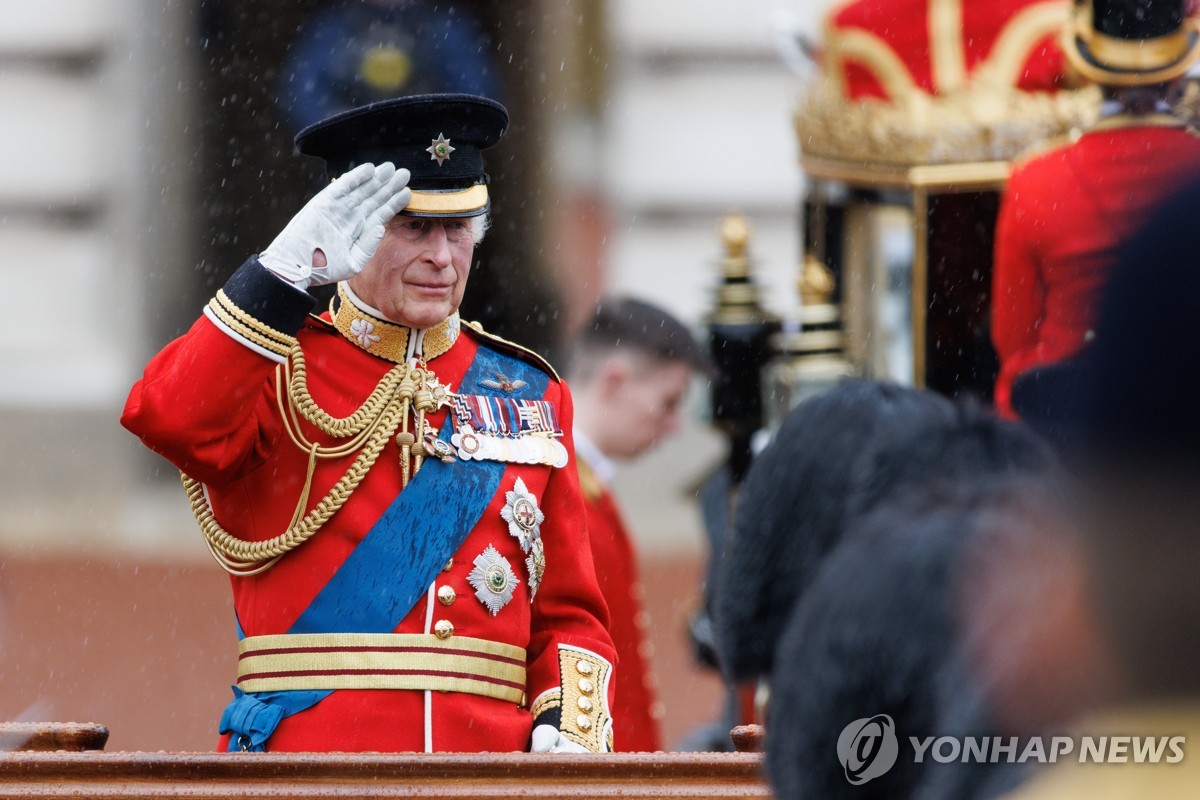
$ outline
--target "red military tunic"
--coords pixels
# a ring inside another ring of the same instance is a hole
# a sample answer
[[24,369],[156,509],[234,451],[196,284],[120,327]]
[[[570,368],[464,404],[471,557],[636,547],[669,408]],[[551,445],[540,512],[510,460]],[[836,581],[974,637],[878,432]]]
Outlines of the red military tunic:
[[610,630],[618,659],[620,680],[614,711],[616,749],[625,752],[655,752],[663,749],[659,720],[661,714],[649,661],[642,603],[642,590],[633,543],[611,491],[603,484],[582,455],[578,462],[586,505],[591,550],[601,588],[610,612]]
[[[499,676],[526,667],[526,685],[507,690],[507,699],[454,690],[339,688],[314,706],[284,718],[267,741],[266,749],[280,751],[510,751],[528,749],[535,701],[558,717],[557,701],[581,679],[569,666],[589,659],[588,674],[598,684],[590,719],[596,728],[579,737],[596,745],[606,723],[612,646],[606,627],[608,618],[586,542],[583,503],[575,468],[510,463],[481,516],[414,608],[396,610],[395,634],[446,635],[444,643],[483,641],[505,652],[525,650],[525,665],[496,662]],[[249,314],[295,303],[300,292],[281,285],[252,259],[188,332],[156,355],[130,394],[121,422],[190,477],[204,484],[219,523],[241,540],[263,541],[287,529],[304,482],[309,459],[284,430],[276,393],[283,330],[291,326],[307,361],[308,391],[319,406],[336,418],[352,414],[396,362],[367,351],[379,344],[365,328],[339,330],[329,315],[260,323]],[[237,620],[246,637],[286,634],[400,492],[400,450],[390,439],[356,490],[318,532],[260,575],[231,578]],[[467,326],[458,327],[456,315],[425,336],[425,357],[441,383],[464,395],[479,389],[459,384],[479,351],[505,346]],[[520,478],[545,517],[540,528],[546,571],[533,599],[525,554],[501,513]],[[511,599],[492,615],[468,579],[478,557],[491,547],[507,560],[518,583]],[[307,509],[311,509],[344,474],[357,453],[317,462]],[[555,405],[569,453],[572,411],[569,388],[550,373],[542,399]],[[376,319],[375,332],[404,337],[412,332]],[[306,421],[300,424],[307,439],[329,445],[329,439]],[[580,709],[562,708],[563,730],[580,718]],[[431,416],[437,427],[449,424],[446,407]],[[370,316],[344,303],[358,318]]]
[[985,69],[1002,86],[1012,86],[1027,91],[1055,91],[1062,81],[1066,63],[1055,39],[1067,18],[1068,3],[1063,0],[858,0],[840,5],[825,19],[826,68],[841,81],[848,99],[877,98],[897,102],[902,94],[916,91],[939,96],[962,88]]
[[1031,367],[1058,361],[1078,351],[1088,340],[1114,249],[1129,235],[1146,212],[1200,166],[1200,141],[1177,121],[1167,116],[1110,118],[1072,144],[1054,149],[1016,167],[1005,189],[997,223],[992,296],[992,337],[1001,362],[994,397],[1000,413],[1014,417],[1010,399],[1013,379]]

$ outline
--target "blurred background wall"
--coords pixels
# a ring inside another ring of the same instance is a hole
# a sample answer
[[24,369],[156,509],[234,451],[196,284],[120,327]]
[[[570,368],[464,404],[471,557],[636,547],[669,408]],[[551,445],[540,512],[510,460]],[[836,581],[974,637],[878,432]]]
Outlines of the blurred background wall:
[[[10,300],[0,326],[0,719],[96,721],[111,727],[110,749],[210,749],[233,672],[233,625],[225,575],[208,559],[173,470],[139,446],[116,422],[125,396],[149,355],[190,324],[214,289],[246,257],[265,246],[313,188],[315,173],[291,154],[291,135],[273,102],[274,76],[302,21],[325,3],[209,0],[3,0],[0,51],[0,265]],[[820,4],[815,0],[516,0],[504,3],[469,2],[494,42],[514,129],[488,164],[496,180],[496,228],[481,252],[466,314],[509,336],[554,354],[603,292],[628,292],[662,304],[702,331],[722,253],[715,226],[735,208],[748,214],[767,307],[784,316],[794,312],[800,182],[791,117],[797,84],[771,46],[771,18],[778,10],[812,18]],[[704,423],[705,388],[698,384],[683,433],[620,475],[617,488],[642,551],[656,667],[662,689],[668,742],[719,716],[723,694],[717,677],[694,666],[684,625],[699,596],[707,555],[692,488],[722,456],[722,442]]]

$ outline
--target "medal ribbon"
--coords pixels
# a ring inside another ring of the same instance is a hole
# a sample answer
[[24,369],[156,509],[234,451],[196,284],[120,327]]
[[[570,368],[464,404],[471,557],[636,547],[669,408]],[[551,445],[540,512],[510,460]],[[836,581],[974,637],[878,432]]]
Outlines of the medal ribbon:
[[561,436],[562,431],[558,424],[555,404],[542,400],[532,400],[480,395],[452,395],[450,399],[455,416],[460,425],[467,425],[477,432],[512,437],[527,433],[548,433],[554,436]]

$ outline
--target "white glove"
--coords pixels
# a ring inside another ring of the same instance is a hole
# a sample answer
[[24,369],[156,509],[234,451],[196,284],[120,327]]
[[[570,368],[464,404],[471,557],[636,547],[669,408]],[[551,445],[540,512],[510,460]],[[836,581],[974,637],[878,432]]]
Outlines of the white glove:
[[546,724],[534,726],[531,741],[531,752],[538,753],[573,753],[584,754],[591,753],[588,749],[564,737],[556,727]]
[[[405,168],[397,171],[392,163],[380,165],[363,164],[336,179],[310,200],[292,219],[280,234],[259,256],[259,261],[270,271],[301,289],[345,280],[358,273],[373,255],[384,234],[384,224],[406,206],[412,196],[407,186],[410,174]],[[317,266],[314,262],[318,249],[324,255],[325,265]]]

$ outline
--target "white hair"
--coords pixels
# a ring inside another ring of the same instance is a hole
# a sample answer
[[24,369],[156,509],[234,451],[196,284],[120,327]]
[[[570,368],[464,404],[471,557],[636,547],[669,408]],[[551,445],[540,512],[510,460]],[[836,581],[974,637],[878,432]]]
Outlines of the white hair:
[[486,212],[477,216],[471,217],[469,221],[473,244],[477,246],[481,243],[485,236],[491,225],[490,212]]

